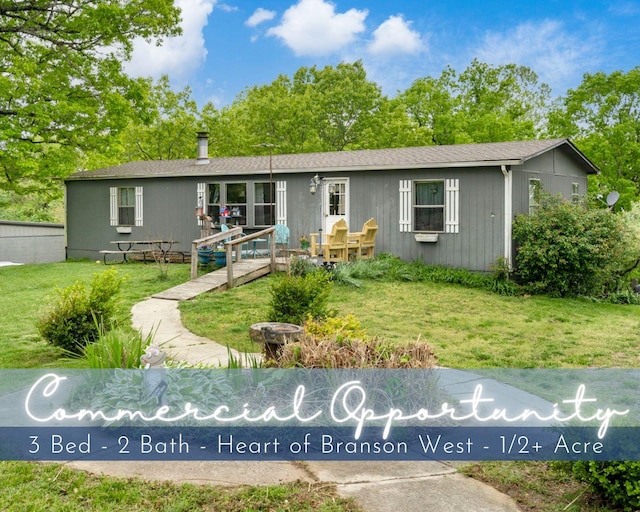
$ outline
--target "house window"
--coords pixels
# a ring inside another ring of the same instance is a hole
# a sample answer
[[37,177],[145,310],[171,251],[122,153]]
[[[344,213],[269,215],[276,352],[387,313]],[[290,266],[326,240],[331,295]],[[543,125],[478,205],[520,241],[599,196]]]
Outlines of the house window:
[[334,184],[332,188],[329,189],[329,202],[328,207],[329,211],[329,215],[334,216],[342,216],[346,215],[346,183],[342,182]]
[[207,214],[212,217],[214,221],[218,221],[217,217],[219,213],[220,209],[221,201],[221,187],[219,183],[215,183],[213,184],[209,184],[208,189]]
[[118,188],[118,225],[123,226],[134,226],[135,222],[135,187],[127,187],[125,188]]
[[[275,181],[273,182],[205,183],[198,183],[196,189],[198,202],[201,197],[206,197],[206,213],[213,218],[214,222],[221,222],[229,225],[254,226],[267,226],[278,223],[286,223],[286,181]],[[223,210],[226,215],[221,219]]]
[[110,187],[110,226],[143,226],[143,187]]
[[275,224],[274,212],[275,208],[275,183],[254,183],[254,224],[257,226],[269,226]]
[[535,214],[538,210],[540,206],[540,200],[542,189],[541,183],[539,179],[529,179],[529,214],[531,215]]
[[226,205],[229,209],[229,213],[233,219],[233,223],[237,225],[247,225],[247,220],[246,216],[247,212],[247,183],[231,183],[226,185]]
[[577,204],[580,200],[579,185],[580,184],[575,182],[573,183],[572,184],[572,190],[571,199],[574,204]]
[[247,211],[247,183],[230,183],[226,184],[216,183],[208,184],[207,214],[217,222],[221,216],[229,219],[227,224],[244,225],[248,224],[246,215]]
[[415,231],[424,232],[444,232],[445,208],[445,184],[443,180],[437,181],[429,181],[415,182],[414,209],[414,227]]

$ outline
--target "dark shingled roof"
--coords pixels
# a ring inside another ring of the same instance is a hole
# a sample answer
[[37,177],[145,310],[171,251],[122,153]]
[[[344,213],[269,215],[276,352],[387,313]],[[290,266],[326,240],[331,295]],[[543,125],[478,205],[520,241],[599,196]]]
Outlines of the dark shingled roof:
[[[362,150],[316,153],[272,155],[272,169],[274,174],[301,172],[335,172],[340,171],[456,167],[477,167],[503,165],[520,165],[526,161],[554,148],[564,147],[573,158],[591,174],[599,171],[568,139],[552,139],[509,142],[415,147],[372,150]],[[269,156],[239,157],[210,158],[209,163],[197,164],[195,159],[181,160],[137,161],[101,169],[74,173],[67,180],[157,177],[244,175],[269,173]]]

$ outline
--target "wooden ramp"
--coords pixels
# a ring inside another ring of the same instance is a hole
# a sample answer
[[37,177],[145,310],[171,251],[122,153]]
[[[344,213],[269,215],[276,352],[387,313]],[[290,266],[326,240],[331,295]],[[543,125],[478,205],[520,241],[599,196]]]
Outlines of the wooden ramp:
[[[155,298],[171,300],[190,300],[202,293],[214,291],[223,291],[228,288],[227,277],[227,268],[224,267],[154,295],[151,297]],[[270,273],[270,259],[263,259],[244,259],[239,262],[233,263],[234,286],[238,286]]]

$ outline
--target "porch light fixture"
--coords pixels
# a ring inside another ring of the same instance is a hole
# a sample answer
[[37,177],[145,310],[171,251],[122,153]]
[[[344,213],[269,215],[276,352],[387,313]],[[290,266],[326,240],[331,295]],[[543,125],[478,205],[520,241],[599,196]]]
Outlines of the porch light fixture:
[[316,175],[312,177],[309,186],[310,193],[313,195],[316,193],[318,187],[321,183],[321,179],[316,173]]
[[[324,178],[319,177],[317,173],[316,175],[312,177],[309,186],[310,193],[313,195],[315,194],[318,188],[322,186],[324,182]],[[335,192],[335,186],[332,181],[327,184],[329,193],[332,194]]]

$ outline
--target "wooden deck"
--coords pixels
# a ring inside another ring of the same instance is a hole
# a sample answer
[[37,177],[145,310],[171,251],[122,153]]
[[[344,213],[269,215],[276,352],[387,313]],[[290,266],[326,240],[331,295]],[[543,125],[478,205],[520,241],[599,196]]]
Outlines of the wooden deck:
[[[155,298],[173,300],[190,300],[203,293],[215,291],[225,291],[228,287],[227,278],[228,274],[226,266],[214,271],[156,294],[151,297]],[[234,286],[238,286],[259,278],[270,273],[270,258],[258,258],[256,259],[244,259],[239,262],[233,263]],[[276,258],[276,268],[282,271],[285,267],[284,259]]]

